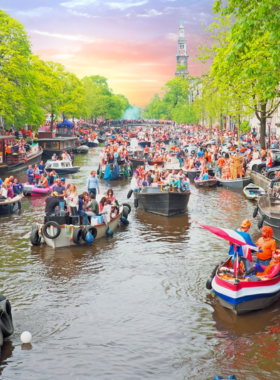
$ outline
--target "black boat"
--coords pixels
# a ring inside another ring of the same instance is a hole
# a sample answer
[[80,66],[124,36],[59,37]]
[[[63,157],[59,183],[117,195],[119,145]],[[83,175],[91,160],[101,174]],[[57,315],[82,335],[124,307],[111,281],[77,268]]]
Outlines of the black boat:
[[274,196],[270,195],[264,195],[259,198],[258,204],[254,211],[254,217],[259,214],[258,228],[262,229],[262,226],[270,226],[273,230],[273,237],[279,241],[280,241],[280,199]]
[[182,192],[180,193],[173,190],[168,186],[165,188],[162,186],[157,187],[149,186],[150,187],[145,187],[139,192],[134,192],[134,198],[135,206],[148,212],[168,217],[183,214],[186,210],[189,200],[190,196],[190,192]]
[[97,138],[99,143],[105,143],[106,137],[104,135],[100,135],[100,133]]
[[[186,174],[189,179],[194,179],[200,176],[201,172],[201,170],[189,170],[183,169],[184,174]],[[215,175],[214,170],[210,168],[209,170],[208,168],[208,172],[209,176],[213,177]]]
[[78,141],[77,137],[56,137],[54,138],[45,138],[39,139],[39,144],[43,149],[43,157],[48,159],[52,158],[52,157],[54,153],[58,156],[62,155],[63,151],[65,151],[68,153],[74,152],[75,150],[76,145],[76,141]]

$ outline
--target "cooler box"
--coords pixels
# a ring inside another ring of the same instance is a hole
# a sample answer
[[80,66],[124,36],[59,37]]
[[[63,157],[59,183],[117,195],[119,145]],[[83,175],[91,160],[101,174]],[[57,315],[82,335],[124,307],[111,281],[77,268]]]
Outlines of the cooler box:
[[91,225],[93,226],[104,223],[103,216],[91,216]]

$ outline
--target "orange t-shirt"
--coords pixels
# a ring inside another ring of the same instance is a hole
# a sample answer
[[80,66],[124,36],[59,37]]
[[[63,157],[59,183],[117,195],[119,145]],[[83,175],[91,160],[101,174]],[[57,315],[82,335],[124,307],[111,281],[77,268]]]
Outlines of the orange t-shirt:
[[223,159],[221,156],[218,160],[218,164],[217,162],[219,168],[223,168],[223,167],[225,163],[224,157]]
[[276,249],[277,249],[275,240],[271,238],[268,240],[264,240],[264,238],[262,237],[257,240],[256,245],[264,252],[257,252],[257,255],[258,259],[262,260],[266,260],[271,258],[272,256],[272,251],[276,251]]

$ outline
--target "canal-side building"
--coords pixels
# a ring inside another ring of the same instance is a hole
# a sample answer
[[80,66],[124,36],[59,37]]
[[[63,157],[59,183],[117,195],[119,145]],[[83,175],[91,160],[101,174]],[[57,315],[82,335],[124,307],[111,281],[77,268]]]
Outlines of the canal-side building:
[[183,22],[184,21],[180,21],[179,32],[178,44],[178,48],[176,56],[177,63],[176,68],[175,76],[181,76],[185,77],[189,74],[188,69],[188,54],[186,48],[185,28]]

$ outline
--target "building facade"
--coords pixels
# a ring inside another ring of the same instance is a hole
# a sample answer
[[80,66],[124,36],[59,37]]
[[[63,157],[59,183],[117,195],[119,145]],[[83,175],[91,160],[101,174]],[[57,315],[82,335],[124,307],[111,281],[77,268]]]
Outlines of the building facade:
[[189,74],[188,69],[188,56],[186,48],[185,28],[183,24],[183,21],[180,21],[179,32],[178,44],[178,48],[176,56],[177,63],[176,68],[175,76],[181,76],[185,77]]

